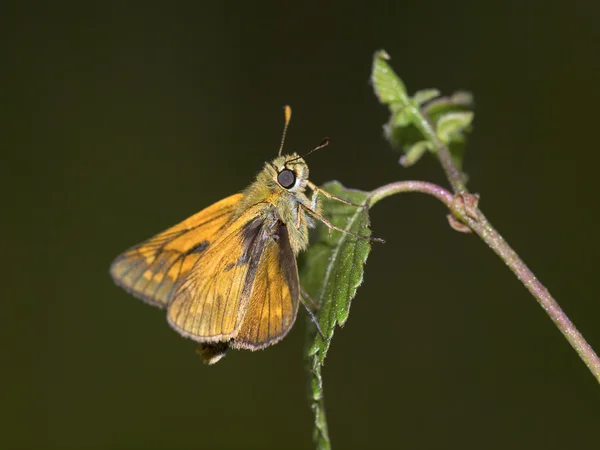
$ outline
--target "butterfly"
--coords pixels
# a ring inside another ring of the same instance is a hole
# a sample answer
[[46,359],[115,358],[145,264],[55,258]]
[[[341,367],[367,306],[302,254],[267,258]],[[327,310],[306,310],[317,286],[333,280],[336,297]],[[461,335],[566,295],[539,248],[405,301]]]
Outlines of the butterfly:
[[[208,207],[180,223],[129,249],[115,259],[109,270],[115,283],[143,301],[167,310],[168,323],[183,336],[199,342],[198,352],[204,363],[213,364],[220,360],[229,348],[256,350],[275,344],[287,334],[294,323],[303,294],[300,286],[296,257],[309,244],[309,230],[318,220],[330,228],[360,238],[382,241],[376,238],[360,236],[335,226],[321,214],[319,195],[362,208],[319,188],[308,179],[309,171],[305,159],[297,154],[282,155],[284,140],[291,117],[291,108],[286,105],[284,130],[277,158],[267,163],[249,187]],[[306,155],[327,145],[327,138]],[[307,188],[312,191],[311,199],[305,194]],[[318,323],[307,308],[318,328]]]

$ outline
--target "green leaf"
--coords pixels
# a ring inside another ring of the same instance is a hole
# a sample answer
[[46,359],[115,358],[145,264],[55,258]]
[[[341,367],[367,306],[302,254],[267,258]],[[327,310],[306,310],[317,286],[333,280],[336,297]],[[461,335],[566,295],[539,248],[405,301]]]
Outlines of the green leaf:
[[[433,100],[423,109],[436,126],[436,134],[448,147],[455,165],[460,169],[462,168],[467,140],[467,135],[471,130],[471,123],[473,119],[473,113],[471,110],[473,106],[471,93],[460,91],[451,96]],[[456,123],[452,123],[458,116],[452,116],[455,114],[465,114],[462,119],[457,120]],[[467,175],[463,173],[463,178],[466,183]],[[463,128],[461,122],[467,123]],[[451,128],[457,126],[453,131]]]
[[391,111],[392,111],[392,115],[390,119],[389,125],[395,128],[400,128],[408,126],[412,123],[413,119],[413,115],[411,113],[409,109],[403,105],[399,108],[390,107]]
[[419,107],[431,100],[439,96],[440,95],[440,91],[436,89],[423,89],[425,90],[420,90],[416,92],[412,98],[413,102]]
[[[328,347],[330,340],[333,335],[336,324],[344,324],[348,316],[351,301],[363,277],[363,266],[370,250],[370,241],[362,239],[334,230],[330,231],[324,224],[318,223],[308,251],[304,253],[301,279],[303,288],[320,306],[318,317],[320,327],[327,339],[325,343],[318,334],[310,351],[311,356]],[[366,208],[360,208],[334,200],[324,199],[322,213],[326,217],[335,225],[345,230],[359,235],[370,236],[369,220]],[[356,204],[365,204],[369,193],[344,187],[341,183],[334,181],[321,186],[325,191]],[[321,359],[326,355],[321,352]]]
[[[314,325],[309,328],[308,354],[311,376],[312,406],[315,417],[315,439],[318,448],[325,449],[330,448],[324,409],[322,367],[337,325],[343,325],[348,318],[351,302],[363,278],[363,267],[370,250],[370,242],[335,230],[331,231],[323,223],[318,223],[311,241],[308,251],[303,254],[300,260],[301,286],[320,307],[316,317],[325,340],[317,331]],[[334,200],[324,199],[322,213],[335,225],[347,231],[364,236],[371,234],[367,209],[344,204]],[[337,181],[333,181],[321,186],[327,192],[356,204],[365,204],[370,193],[346,188]]]
[[404,167],[408,167],[416,163],[422,156],[427,150],[432,150],[433,146],[430,142],[425,140],[422,140],[417,142],[413,145],[406,151],[404,156],[400,158],[400,164]]
[[406,103],[408,99],[406,88],[403,82],[395,73],[387,62],[390,59],[388,54],[383,49],[375,53],[372,70],[371,79],[376,95],[382,103],[389,105],[395,103]]
[[466,91],[458,91],[450,96],[439,97],[431,101],[423,108],[423,112],[436,124],[441,115],[451,112],[472,111],[473,107],[473,99],[472,94]]
[[[393,146],[401,148],[405,155],[399,161],[405,168],[415,163],[420,159],[427,149],[436,155],[441,147],[447,147],[455,165],[461,170],[466,144],[467,136],[473,117],[473,98],[469,92],[459,91],[450,96],[439,97],[440,93],[437,89],[426,89],[417,91],[410,99],[403,83],[388,63],[390,56],[383,50],[375,53],[373,63],[371,79],[377,96],[381,102],[387,105],[390,111],[390,118],[384,126],[384,135]],[[422,141],[427,141],[430,145],[425,145]],[[464,180],[466,175],[462,174]]]
[[441,141],[448,145],[454,136],[462,134],[463,130],[467,129],[470,125],[474,116],[473,112],[455,112],[453,113],[449,113],[442,115],[437,123],[436,132]]

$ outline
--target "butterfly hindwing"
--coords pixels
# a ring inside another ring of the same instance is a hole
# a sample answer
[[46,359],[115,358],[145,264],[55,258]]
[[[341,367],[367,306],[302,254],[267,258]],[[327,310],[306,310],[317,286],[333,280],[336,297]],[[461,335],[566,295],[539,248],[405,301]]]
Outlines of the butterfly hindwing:
[[137,297],[151,304],[164,308],[171,300],[175,291],[175,287],[180,280],[184,279],[202,255],[208,250],[219,234],[231,220],[233,213],[243,194],[235,194],[212,205],[171,228],[131,248],[115,259],[111,266],[111,274],[116,283]]
[[265,218],[266,207],[264,203],[254,206],[229,225],[219,238],[200,258],[188,277],[179,285],[168,310],[168,322],[183,335],[203,343],[227,342],[235,348],[259,349],[274,343],[285,336],[294,322],[298,308],[299,294],[298,273],[294,254],[291,248],[286,226],[280,222]]
[[179,283],[168,308],[168,322],[182,335],[200,342],[214,342],[227,341],[232,338],[238,330],[246,309],[259,262],[267,237],[267,231],[261,213],[265,211],[266,204],[260,203],[249,208],[238,218],[231,222],[215,241],[199,259],[187,277]]
[[295,256],[291,248],[286,224],[278,223],[272,239],[267,242],[261,256],[248,305],[240,329],[232,343],[232,347],[255,350],[260,349],[275,343],[283,338],[294,323],[298,309],[299,295],[299,286],[298,273]]

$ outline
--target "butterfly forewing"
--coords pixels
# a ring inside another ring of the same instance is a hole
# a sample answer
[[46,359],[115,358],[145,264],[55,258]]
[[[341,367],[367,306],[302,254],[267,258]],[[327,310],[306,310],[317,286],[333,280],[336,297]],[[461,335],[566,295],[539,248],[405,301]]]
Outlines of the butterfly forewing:
[[199,259],[210,247],[220,233],[230,221],[236,206],[242,198],[242,194],[236,194],[218,202],[185,220],[179,224],[128,250],[115,259],[111,267],[111,274],[115,282],[134,295],[149,303],[162,307],[166,306],[172,298],[177,284],[180,280],[184,279]]

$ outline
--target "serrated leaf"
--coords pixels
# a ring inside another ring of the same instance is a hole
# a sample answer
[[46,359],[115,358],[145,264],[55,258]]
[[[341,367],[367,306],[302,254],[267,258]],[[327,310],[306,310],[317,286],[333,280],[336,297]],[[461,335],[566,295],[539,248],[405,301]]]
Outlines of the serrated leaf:
[[464,129],[466,129],[471,124],[474,115],[473,112],[454,112],[442,115],[437,122],[436,132],[441,141],[448,145],[454,135],[461,136]]
[[[301,283],[303,288],[320,307],[318,314],[319,325],[326,338],[325,343],[317,333],[311,353],[327,348],[337,324],[343,325],[348,317],[351,301],[363,278],[363,267],[370,250],[370,242],[335,230],[331,231],[323,224],[318,223],[309,248],[302,257]],[[333,224],[347,231],[360,235],[367,236],[371,234],[367,209],[344,204],[338,201],[325,199],[322,212]],[[346,188],[336,180],[323,185],[322,189],[356,204],[363,204],[370,193]]]
[[432,100],[440,95],[440,90],[434,89],[426,89],[417,91],[412,98],[413,102],[419,107],[428,101]]
[[384,126],[384,135],[393,147],[402,148],[404,155],[399,162],[405,167],[415,164],[424,154],[424,140],[429,142],[428,148],[435,154],[440,146],[447,146],[455,163],[460,171],[464,157],[466,142],[466,135],[473,117],[473,97],[469,92],[459,91],[450,96],[439,97],[440,93],[437,89],[425,89],[416,92],[412,98],[408,97],[405,86],[387,62],[390,58],[385,51],[379,51],[374,55],[371,79],[377,96],[381,102],[387,105],[390,111],[390,118]]
[[[315,416],[315,438],[318,448],[330,448],[323,401],[323,385],[321,370],[336,327],[345,323],[348,318],[351,302],[363,278],[363,267],[370,251],[370,242],[338,231],[330,231],[323,223],[318,223],[311,238],[311,244],[300,260],[301,286],[320,307],[316,315],[324,340],[313,325],[309,330],[308,354],[310,359],[312,402],[312,406]],[[344,204],[339,201],[324,199],[322,212],[335,226],[359,235],[367,236],[371,234],[367,209]],[[365,204],[370,193],[346,188],[336,181],[324,184],[321,188],[332,194],[356,204]]]
[[405,85],[402,81],[395,73],[387,62],[390,59],[388,54],[383,49],[375,53],[374,58],[371,76],[371,81],[377,96],[382,103],[389,105],[395,103],[405,103],[408,99]]

